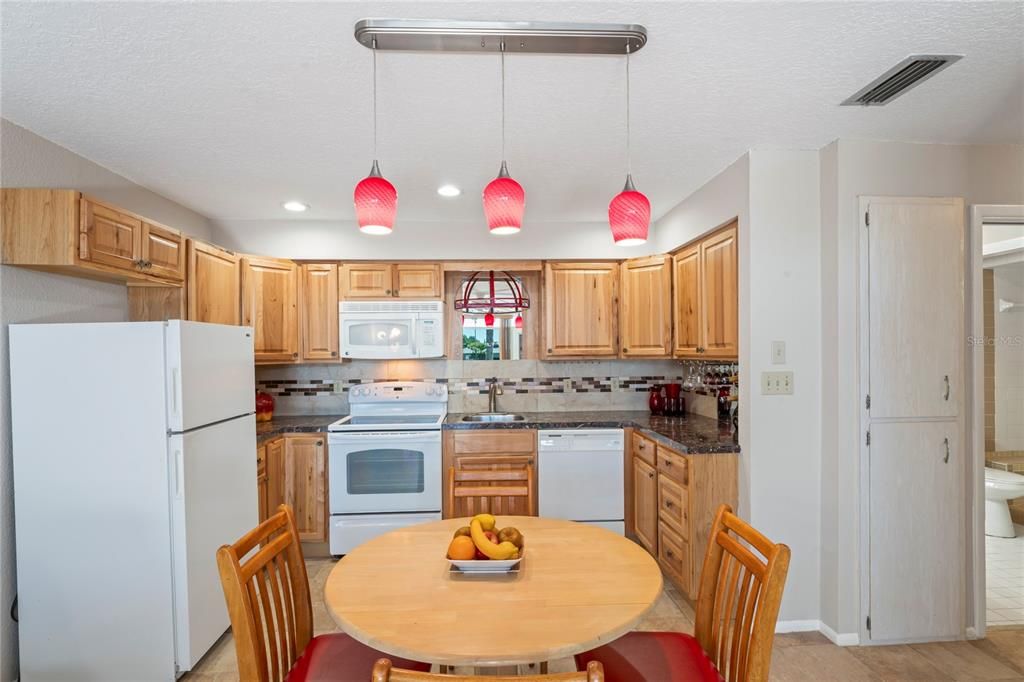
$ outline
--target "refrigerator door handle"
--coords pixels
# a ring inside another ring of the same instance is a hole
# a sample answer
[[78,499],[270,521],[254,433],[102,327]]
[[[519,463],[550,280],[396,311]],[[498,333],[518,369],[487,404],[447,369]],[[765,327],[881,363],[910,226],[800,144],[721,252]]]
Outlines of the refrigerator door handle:
[[182,481],[183,459],[183,454],[181,449],[176,449],[174,455],[175,477],[175,499],[182,499]]
[[176,416],[180,415],[181,393],[181,383],[180,370],[177,366],[171,369],[172,413]]

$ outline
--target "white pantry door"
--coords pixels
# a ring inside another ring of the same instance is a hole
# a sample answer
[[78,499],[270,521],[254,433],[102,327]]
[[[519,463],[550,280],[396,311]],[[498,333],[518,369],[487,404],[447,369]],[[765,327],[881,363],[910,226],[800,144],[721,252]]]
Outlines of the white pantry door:
[[861,375],[864,424],[865,509],[862,516],[868,528],[863,566],[866,574],[865,629],[869,641],[876,643],[962,638],[963,634],[965,505],[963,480],[965,465],[962,446],[964,329],[964,208],[962,199],[861,197],[862,254]]

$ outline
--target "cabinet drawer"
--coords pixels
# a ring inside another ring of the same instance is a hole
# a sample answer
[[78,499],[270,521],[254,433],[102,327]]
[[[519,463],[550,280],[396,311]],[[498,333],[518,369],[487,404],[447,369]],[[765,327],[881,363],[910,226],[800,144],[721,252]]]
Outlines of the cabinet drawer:
[[659,524],[658,539],[658,557],[659,563],[672,577],[676,579],[684,592],[689,593],[690,560],[688,543],[662,524]]
[[687,490],[670,478],[661,475],[658,479],[658,497],[659,521],[670,526],[672,530],[685,540],[689,540],[688,495]]
[[647,463],[652,466],[656,466],[656,444],[652,441],[639,434],[634,432],[632,438],[632,447],[634,455],[638,457]]
[[657,468],[660,474],[670,477],[682,486],[688,486],[688,463],[686,458],[679,454],[658,445],[657,452]]
[[536,432],[532,430],[503,431],[495,430],[482,430],[478,431],[456,433],[454,437],[454,445],[455,453],[459,454],[492,453],[496,454],[513,453],[534,453],[536,449]]

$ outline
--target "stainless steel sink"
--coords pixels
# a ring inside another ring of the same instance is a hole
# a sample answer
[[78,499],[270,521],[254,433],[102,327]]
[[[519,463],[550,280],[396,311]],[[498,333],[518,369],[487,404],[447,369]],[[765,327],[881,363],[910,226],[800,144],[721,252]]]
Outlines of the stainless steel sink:
[[511,422],[524,421],[525,418],[521,415],[509,413],[498,413],[482,413],[464,416],[461,421],[468,422]]

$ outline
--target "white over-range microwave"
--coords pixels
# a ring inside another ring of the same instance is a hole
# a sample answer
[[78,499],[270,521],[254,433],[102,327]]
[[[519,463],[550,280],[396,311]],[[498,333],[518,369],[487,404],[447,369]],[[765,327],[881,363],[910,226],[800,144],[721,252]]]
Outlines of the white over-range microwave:
[[444,353],[444,302],[437,300],[423,301],[343,301],[339,303],[340,334],[341,357],[352,359],[401,359],[442,357]]

